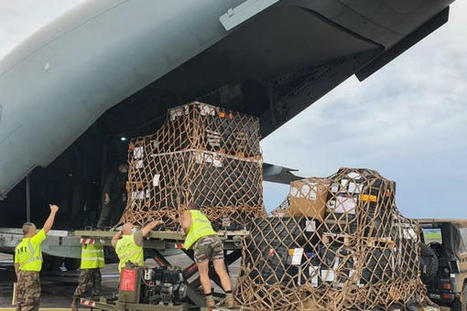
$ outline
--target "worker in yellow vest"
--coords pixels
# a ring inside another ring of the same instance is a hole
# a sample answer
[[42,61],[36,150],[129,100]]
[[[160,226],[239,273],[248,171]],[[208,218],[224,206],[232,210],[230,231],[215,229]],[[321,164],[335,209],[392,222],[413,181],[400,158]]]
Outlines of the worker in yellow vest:
[[22,229],[24,237],[15,249],[15,270],[17,278],[17,311],[36,311],[39,309],[41,290],[39,274],[41,270],[43,261],[42,257],[41,244],[46,238],[46,234],[50,231],[53,225],[56,214],[59,210],[58,206],[50,204],[50,213],[42,229],[36,233],[37,229],[33,223],[28,222],[23,225]]
[[138,266],[143,267],[144,265],[143,242],[143,238],[153,229],[162,222],[158,221],[152,221],[140,230],[137,229],[133,224],[129,223],[125,223],[122,228],[122,230],[115,234],[111,242],[112,246],[115,248],[119,261],[118,269],[121,273],[121,269],[128,263],[131,263]]
[[92,292],[91,294],[93,298],[100,296],[102,278],[100,269],[105,266],[104,248],[102,244],[94,240],[88,239],[81,239],[82,246],[81,257],[81,272],[78,281],[78,285],[74,293],[73,300],[71,306],[72,311],[77,311],[78,309],[80,298],[85,291],[88,283],[91,282],[92,288]]
[[211,281],[209,277],[209,262],[212,261],[215,270],[220,280],[226,295],[225,303],[228,308],[234,307],[234,301],[232,293],[232,283],[225,267],[223,243],[213,229],[210,221],[203,213],[196,209],[196,205],[193,204],[189,206],[190,209],[184,212],[180,218],[180,224],[186,235],[184,246],[185,249],[193,248],[195,261],[197,265],[203,290],[205,297],[207,307],[211,308],[215,306],[215,302],[211,290]]

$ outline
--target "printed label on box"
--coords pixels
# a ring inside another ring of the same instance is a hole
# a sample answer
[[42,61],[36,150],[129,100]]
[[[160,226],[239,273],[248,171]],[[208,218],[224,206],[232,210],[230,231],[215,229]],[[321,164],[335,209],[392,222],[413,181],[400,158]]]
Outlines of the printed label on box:
[[334,210],[336,207],[336,201],[334,200],[329,200],[327,203],[327,207],[332,210]]
[[356,183],[350,182],[348,187],[348,191],[352,193],[359,193],[363,190],[363,186],[362,184],[358,184]]
[[198,151],[195,155],[196,164],[197,162],[198,164],[205,163],[210,163],[215,167],[222,167],[222,157],[215,153],[214,154],[202,152],[203,153],[198,153]]
[[311,278],[311,283],[313,287],[318,287],[319,285],[319,276],[320,266],[310,266],[309,269],[309,275]]
[[335,211],[336,213],[340,213],[355,214],[356,203],[354,197],[341,196],[337,196],[336,199],[337,200],[336,205]]
[[331,190],[329,190],[333,193],[335,193],[339,192],[339,184],[335,183],[334,182],[331,186]]
[[315,232],[316,230],[316,222],[313,220],[306,220],[306,228],[305,226],[306,232]]
[[297,188],[295,187],[291,187],[290,190],[290,195],[296,197],[298,197],[298,193],[299,193]]
[[377,196],[373,195],[364,194],[360,194],[359,196],[359,200],[362,201],[368,202],[367,201],[373,202],[377,202]]
[[160,183],[160,174],[155,174],[153,178],[153,187],[158,187]]
[[340,258],[338,257],[336,257],[333,264],[333,268],[334,270],[338,270],[339,266]]
[[185,115],[183,114],[187,115],[189,112],[189,107],[187,106],[183,107],[179,107],[175,108],[169,110],[170,120],[172,121],[176,119],[176,118]]
[[144,166],[144,161],[142,160],[138,160],[135,165],[136,168],[139,169],[143,168]]
[[210,130],[206,130],[207,136],[208,144],[214,147],[220,147],[221,137],[221,136],[220,132]]
[[205,116],[208,115],[215,116],[215,112],[216,112],[214,107],[208,105],[202,104],[199,105],[201,115]]
[[352,179],[361,179],[361,175],[359,173],[355,172],[349,172],[351,173],[347,174],[348,177]]
[[144,157],[144,147],[140,146],[141,147],[135,147],[133,154],[135,159],[140,159]]
[[334,270],[321,270],[321,277],[323,281],[328,282],[333,282],[335,278],[335,274]]
[[293,249],[293,252],[291,265],[295,265],[297,266],[301,264],[301,262],[304,250],[303,248],[297,248]]
[[133,191],[131,196],[132,200],[143,200],[145,196],[145,192],[143,191]]
[[343,189],[346,189],[347,185],[349,181],[350,180],[344,179],[341,180],[341,184],[342,188],[341,191],[346,191]]

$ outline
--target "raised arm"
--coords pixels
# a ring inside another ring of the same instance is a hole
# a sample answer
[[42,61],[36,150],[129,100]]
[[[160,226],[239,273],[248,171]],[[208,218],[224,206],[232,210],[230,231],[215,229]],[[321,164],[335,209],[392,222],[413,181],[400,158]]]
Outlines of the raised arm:
[[147,234],[159,224],[163,222],[157,221],[153,221],[148,224],[141,230],[142,232],[143,237],[147,236]]
[[115,247],[118,241],[121,237],[122,235],[122,231],[120,231],[116,233],[113,237],[111,241],[111,245],[114,247]]
[[43,227],[44,232],[47,233],[51,230],[53,225],[56,214],[58,212],[59,208],[57,205],[49,204],[50,208],[50,213]]
[[180,220],[180,224],[185,234],[187,234],[190,228],[192,219],[191,218],[191,213],[187,211],[185,211],[181,217]]

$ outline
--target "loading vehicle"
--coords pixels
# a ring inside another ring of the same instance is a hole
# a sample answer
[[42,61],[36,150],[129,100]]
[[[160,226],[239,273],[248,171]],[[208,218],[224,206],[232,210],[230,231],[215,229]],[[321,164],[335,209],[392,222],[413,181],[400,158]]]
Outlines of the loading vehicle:
[[[136,267],[129,265],[122,269],[118,290],[118,295],[110,297],[98,297],[93,299],[81,298],[80,302],[83,307],[88,307],[99,310],[114,311],[184,311],[190,310],[211,311],[247,310],[240,306],[234,309],[227,309],[221,306],[214,308],[205,308],[204,298],[200,289],[200,279],[196,274],[197,270],[192,250],[183,250],[183,241],[184,237],[181,232],[169,231],[152,231],[144,242],[145,258],[153,258],[158,266]],[[217,233],[224,244],[226,266],[228,270],[241,256],[241,240],[248,235],[248,231],[243,230],[239,231],[221,231]],[[176,248],[182,251],[194,262],[186,267],[178,267],[171,264],[160,251]],[[93,231],[87,230],[83,231],[75,231],[75,235],[97,239],[109,246],[114,232]],[[220,281],[211,266],[210,271],[210,278],[218,286],[213,288],[213,294],[222,304],[223,292],[218,290],[221,286]],[[440,311],[438,307],[426,306],[423,311]],[[401,309],[390,309],[394,311],[414,310],[416,309],[400,307]],[[377,308],[371,311],[384,311]]]

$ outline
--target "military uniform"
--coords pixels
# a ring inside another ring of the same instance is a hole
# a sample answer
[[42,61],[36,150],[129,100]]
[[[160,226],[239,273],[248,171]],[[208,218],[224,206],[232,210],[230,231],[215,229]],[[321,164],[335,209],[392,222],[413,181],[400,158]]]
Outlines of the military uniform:
[[100,296],[101,288],[101,284],[102,280],[100,268],[103,268],[105,265],[104,250],[102,245],[98,244],[82,244],[81,261],[81,270],[80,275],[78,279],[78,285],[74,293],[73,301],[71,306],[72,310],[76,310],[78,306],[79,302],[79,298],[82,296],[86,289],[87,284],[91,282],[92,287],[92,291],[91,295],[94,297]]
[[42,266],[42,252],[40,246],[42,242],[46,239],[46,234],[43,229],[30,238],[24,238],[18,245],[15,250],[15,264],[19,264],[19,276],[17,286],[17,311],[36,311],[39,309],[41,290],[39,273],[40,273]]

